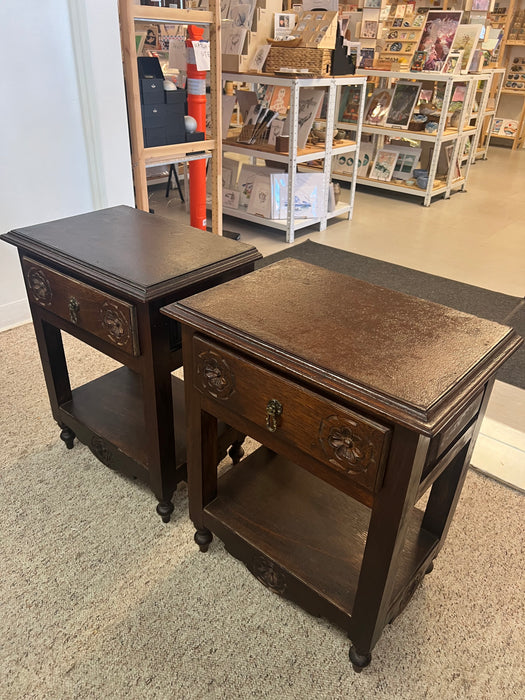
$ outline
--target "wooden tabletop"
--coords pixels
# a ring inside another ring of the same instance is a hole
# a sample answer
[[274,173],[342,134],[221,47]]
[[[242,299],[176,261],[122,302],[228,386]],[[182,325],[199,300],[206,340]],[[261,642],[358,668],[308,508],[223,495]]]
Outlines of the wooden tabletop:
[[169,292],[207,276],[261,257],[255,247],[188,226],[180,222],[144,212],[127,206],[118,206],[15,230],[3,235],[2,239],[50,261],[65,265],[69,270],[79,272],[93,280],[115,285],[141,297],[148,298]]
[[324,386],[376,405],[385,413],[402,411],[407,422],[422,427],[430,427],[443,419],[443,412],[479,388],[521,343],[513,329],[450,308],[393,291],[300,261],[288,258],[240,278],[171,305],[163,311],[170,316],[224,340],[234,339],[238,347],[263,358],[277,367],[283,364],[294,373],[315,382],[322,378]]

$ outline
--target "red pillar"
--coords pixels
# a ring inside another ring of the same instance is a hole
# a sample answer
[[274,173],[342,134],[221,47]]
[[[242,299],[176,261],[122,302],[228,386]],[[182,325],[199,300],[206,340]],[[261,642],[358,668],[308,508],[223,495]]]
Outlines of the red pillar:
[[[197,130],[205,133],[206,129],[206,71],[198,71],[192,42],[201,40],[204,32],[203,27],[188,25],[188,38],[186,42],[187,50],[187,92],[188,114],[197,120]],[[206,231],[206,159],[200,159],[189,163],[190,220],[192,226]]]

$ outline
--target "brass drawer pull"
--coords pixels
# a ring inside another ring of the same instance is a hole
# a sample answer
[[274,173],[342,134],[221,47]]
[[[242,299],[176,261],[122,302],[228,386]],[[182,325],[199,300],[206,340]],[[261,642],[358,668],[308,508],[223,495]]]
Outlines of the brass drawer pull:
[[279,419],[282,414],[283,410],[282,404],[276,399],[271,399],[268,403],[266,407],[266,426],[270,432],[275,432],[280,423]]
[[80,305],[76,298],[70,297],[68,305],[69,315],[70,319],[72,323],[77,324],[78,322],[78,313],[80,309]]

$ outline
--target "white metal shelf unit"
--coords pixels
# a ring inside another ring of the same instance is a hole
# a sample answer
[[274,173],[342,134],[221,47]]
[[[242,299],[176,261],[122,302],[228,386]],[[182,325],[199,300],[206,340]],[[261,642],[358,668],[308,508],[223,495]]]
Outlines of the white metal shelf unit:
[[[271,75],[251,74],[223,73],[222,78],[228,81],[290,87],[290,137],[288,154],[277,153],[273,150],[263,150],[229,141],[223,144],[223,151],[243,154],[255,159],[268,159],[288,165],[288,202],[294,202],[297,167],[313,161],[323,159],[323,203],[327,202],[331,171],[332,155],[344,152],[355,152],[357,160],[361,130],[366,86],[366,78],[353,76],[318,78],[284,78]],[[325,149],[308,149],[298,154],[297,141],[298,137],[297,118],[299,107],[300,89],[325,87],[328,92],[326,119],[326,134]],[[252,215],[245,211],[226,207],[222,208],[225,214],[244,219],[280,230],[285,231],[287,244],[295,240],[295,231],[313,225],[319,224],[320,230],[326,229],[328,220],[343,215],[351,219],[353,211],[357,168],[355,168],[348,203],[336,206],[334,210],[329,212],[325,208],[320,216],[313,218],[295,218],[294,206],[287,206],[287,219],[270,219]],[[361,93],[359,115],[356,130],[356,141],[340,147],[333,147],[336,94],[338,86],[349,85],[360,87]]]
[[487,101],[483,115],[481,129],[476,150],[473,154],[473,159],[479,159],[486,160],[488,155],[488,150],[490,143],[494,121],[498,108],[506,72],[504,68],[494,68],[490,70],[491,79],[488,88]]
[[[456,74],[452,75],[434,72],[414,73],[359,69],[359,75],[377,79],[380,88],[389,88],[396,80],[408,80],[443,83],[445,86],[440,117],[436,133],[430,134],[425,132],[389,127],[378,127],[366,124],[362,124],[362,132],[375,136],[375,145],[381,147],[385,137],[410,139],[416,141],[433,143],[432,156],[430,161],[428,183],[425,189],[396,182],[382,181],[366,177],[357,177],[357,183],[378,188],[412,195],[423,198],[423,206],[430,206],[432,198],[443,194],[447,200],[453,190],[465,190],[470,167],[470,160],[466,163],[460,177],[456,177],[455,169],[451,166],[444,181],[436,179],[441,147],[445,142],[453,142],[454,146],[450,162],[455,163],[463,151],[465,140],[475,134],[477,127],[469,125],[475,90],[477,76]],[[465,95],[457,126],[446,128],[447,116],[455,87],[462,84],[466,87]],[[335,172],[333,176],[339,179],[347,179]],[[346,128],[343,123],[340,128]]]
[[[470,116],[466,123],[470,126],[475,126],[475,133],[467,136],[462,152],[462,162],[466,162],[468,158],[471,164],[475,163],[479,143],[482,136],[483,125],[486,114],[489,95],[492,79],[492,71],[485,71],[481,73],[473,74],[474,82],[474,90]],[[469,149],[465,148],[467,143],[469,143]],[[477,103],[477,109],[473,108]]]

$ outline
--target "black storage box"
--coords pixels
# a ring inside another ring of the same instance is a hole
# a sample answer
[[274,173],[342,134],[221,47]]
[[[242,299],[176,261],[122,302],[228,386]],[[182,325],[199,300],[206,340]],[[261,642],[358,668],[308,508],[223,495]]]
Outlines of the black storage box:
[[137,59],[139,79],[157,79],[161,81],[165,78],[164,77],[158,57],[138,57]]
[[147,78],[145,79],[140,79],[140,84],[141,104],[161,104],[165,102],[164,98],[163,79]]
[[196,131],[198,132],[188,133],[186,135],[186,141],[189,142],[204,141],[205,139],[205,132],[200,132]]
[[187,104],[187,94],[186,90],[180,89],[175,90],[170,90],[164,91],[165,102],[169,105],[177,106],[185,115]]
[[159,127],[166,127],[168,123],[167,105],[163,104],[152,104],[150,105],[142,105],[141,109],[142,111],[142,121],[144,129]]
[[157,146],[163,146],[167,144],[166,135],[166,127],[162,126],[163,127],[147,128],[143,129],[144,142],[144,146],[147,148]]
[[181,143],[185,142],[186,132],[185,133],[184,123],[182,123],[182,127],[176,124],[168,126],[166,129],[166,140],[167,144]]

